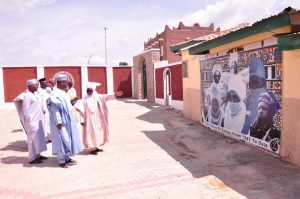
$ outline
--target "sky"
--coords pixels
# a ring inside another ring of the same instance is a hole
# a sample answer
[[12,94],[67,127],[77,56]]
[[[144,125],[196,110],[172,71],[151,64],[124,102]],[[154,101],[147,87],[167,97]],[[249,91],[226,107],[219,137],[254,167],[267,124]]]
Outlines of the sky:
[[0,66],[61,66],[94,65],[101,66],[105,65],[105,28],[106,26],[107,60],[108,66],[117,66],[121,61],[132,65],[132,58],[143,51],[144,42],[153,37],[158,33],[163,31],[166,24],[171,27],[177,27],[181,20],[185,25],[192,25],[197,22],[202,26],[207,26],[214,22],[215,28],[219,27],[223,30],[233,27],[241,23],[253,23],[267,17],[277,14],[289,6],[300,10],[300,0],[189,0],[185,1],[177,0],[108,0],[0,0]]

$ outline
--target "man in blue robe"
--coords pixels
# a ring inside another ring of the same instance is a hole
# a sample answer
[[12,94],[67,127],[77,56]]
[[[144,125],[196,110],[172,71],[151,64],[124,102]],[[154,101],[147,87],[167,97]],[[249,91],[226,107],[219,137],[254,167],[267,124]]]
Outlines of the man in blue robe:
[[50,123],[52,146],[52,153],[57,156],[59,166],[63,168],[67,168],[67,164],[73,163],[74,164],[77,162],[69,157],[75,155],[83,150],[83,149],[79,135],[78,129],[76,124],[76,120],[74,116],[73,109],[69,99],[66,94],[65,89],[68,83],[68,76],[63,74],[57,75],[57,89],[53,90],[48,100],[47,99],[47,104],[50,116]]
[[265,67],[260,59],[254,56],[250,57],[247,65],[249,66],[249,88],[245,102],[246,108],[246,116],[244,125],[242,131],[243,134],[249,134],[249,131],[250,127],[254,122],[255,121],[258,110],[258,105],[259,101],[258,100],[261,94],[267,92],[266,85]]

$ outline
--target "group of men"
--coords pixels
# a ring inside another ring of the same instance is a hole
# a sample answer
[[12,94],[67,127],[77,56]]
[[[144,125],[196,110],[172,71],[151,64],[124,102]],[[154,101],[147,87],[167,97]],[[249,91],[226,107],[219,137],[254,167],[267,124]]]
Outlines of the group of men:
[[[118,92],[113,95],[101,95],[96,92],[96,86],[100,86],[100,83],[92,82],[88,82],[86,88],[86,96],[79,100],[77,98],[75,89],[71,87],[74,86],[66,74],[61,74],[56,77],[56,86],[52,80],[47,81],[46,78],[38,79],[29,79],[26,83],[28,89],[15,98],[14,100],[20,119],[22,125],[27,135],[28,153],[29,153],[28,160],[30,164],[39,164],[48,158],[40,154],[47,149],[47,142],[52,142],[52,154],[57,156],[59,167],[66,168],[77,163],[71,157],[83,151],[83,145],[88,148],[90,154],[95,155],[104,150],[99,147],[104,145],[109,139],[108,122],[108,110],[106,105],[106,101],[122,95],[122,91]],[[80,131],[82,128],[82,143],[80,137]]]

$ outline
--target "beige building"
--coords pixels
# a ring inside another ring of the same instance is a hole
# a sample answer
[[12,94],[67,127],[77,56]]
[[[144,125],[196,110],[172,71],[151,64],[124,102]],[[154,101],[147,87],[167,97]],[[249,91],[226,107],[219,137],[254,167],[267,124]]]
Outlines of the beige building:
[[300,94],[297,79],[300,75],[300,12],[292,9],[287,9],[277,15],[262,20],[251,25],[244,24],[235,28],[225,31],[171,46],[172,51],[181,54],[185,67],[186,76],[183,77],[183,99],[184,103],[183,110],[185,116],[195,120],[224,135],[261,148],[286,160],[300,165],[300,136],[299,132],[300,118],[298,111],[300,107]]

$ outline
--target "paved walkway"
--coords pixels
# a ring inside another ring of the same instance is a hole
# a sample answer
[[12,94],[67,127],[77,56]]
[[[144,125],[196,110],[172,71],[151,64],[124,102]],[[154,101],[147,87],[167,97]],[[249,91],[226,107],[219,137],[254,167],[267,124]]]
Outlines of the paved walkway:
[[105,152],[101,153],[97,156],[89,155],[86,151],[75,157],[79,164],[65,169],[57,166],[56,158],[50,154],[52,144],[48,144],[48,151],[43,154],[50,158],[36,167],[27,163],[27,145],[15,110],[12,104],[0,106],[0,116],[2,123],[0,127],[0,177],[0,198],[8,199],[12,198],[39,199],[70,198],[143,199],[172,199],[177,198],[191,199],[202,198],[206,199],[215,198],[254,198],[265,199],[300,198],[300,168],[272,156],[260,150],[229,139],[211,131],[194,122],[183,117],[179,111],[169,110],[157,105],[135,100],[109,101],[110,117],[111,141],[104,148]]

